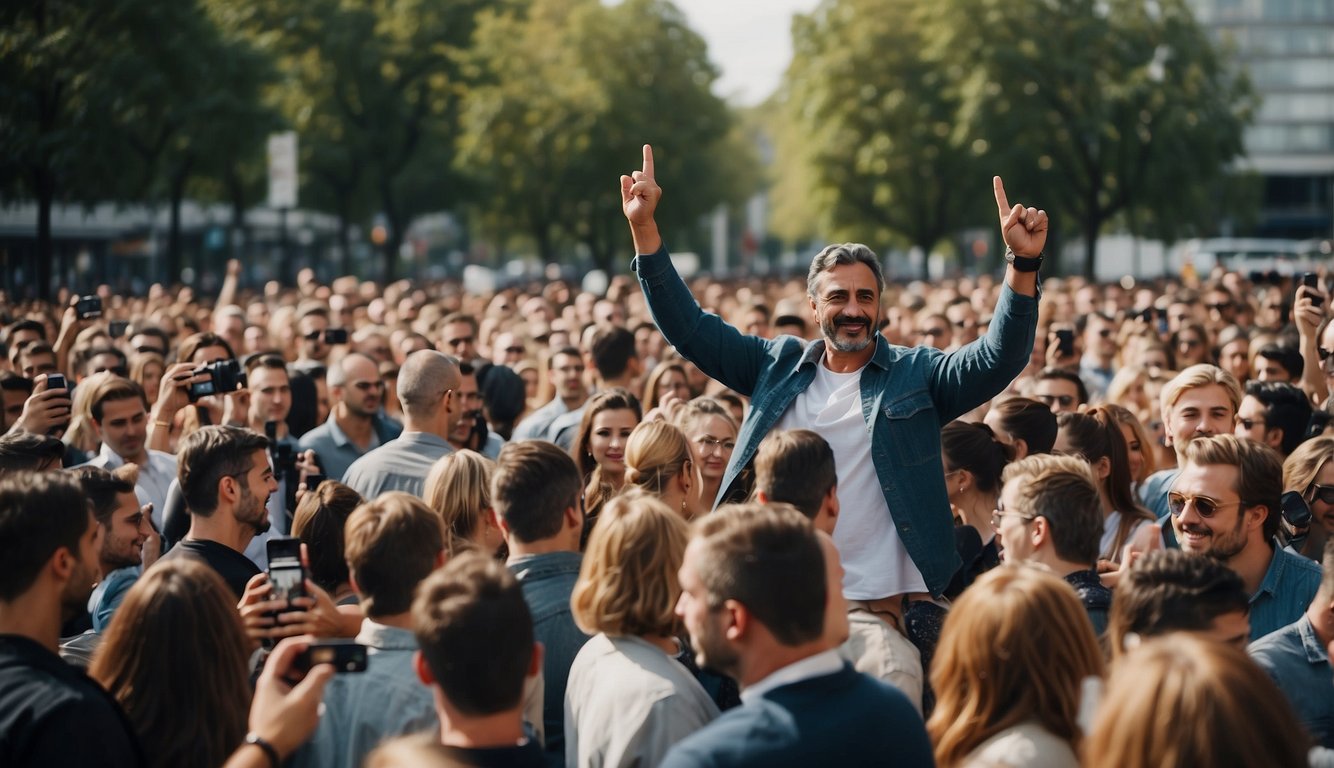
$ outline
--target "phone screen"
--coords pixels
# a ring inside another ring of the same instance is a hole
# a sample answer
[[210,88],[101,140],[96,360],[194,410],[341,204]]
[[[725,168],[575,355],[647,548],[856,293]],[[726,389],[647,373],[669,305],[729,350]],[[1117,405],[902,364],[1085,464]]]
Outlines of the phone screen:
[[269,540],[267,544],[269,563],[269,577],[272,588],[272,599],[288,601],[297,597],[306,597],[304,586],[305,573],[300,558],[300,540],[296,538],[275,538]]

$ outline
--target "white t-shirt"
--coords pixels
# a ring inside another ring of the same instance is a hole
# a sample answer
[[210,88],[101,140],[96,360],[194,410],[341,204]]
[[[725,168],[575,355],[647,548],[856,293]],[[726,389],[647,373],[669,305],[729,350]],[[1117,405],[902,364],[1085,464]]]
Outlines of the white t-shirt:
[[821,435],[830,445],[835,456],[840,510],[833,537],[845,570],[844,593],[849,599],[872,600],[905,593],[927,591],[925,581],[910,557],[900,537],[882,492],[871,454],[870,426],[863,415],[860,390],[861,370],[850,373],[835,373],[820,362],[815,378],[807,389],[796,397],[777,423],[776,429],[808,428]]

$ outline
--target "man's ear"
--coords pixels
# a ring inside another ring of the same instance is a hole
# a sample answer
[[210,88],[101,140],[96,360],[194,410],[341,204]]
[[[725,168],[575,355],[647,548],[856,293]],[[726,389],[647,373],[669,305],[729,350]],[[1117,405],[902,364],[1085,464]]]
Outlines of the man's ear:
[[421,651],[418,650],[413,653],[413,666],[419,681],[425,685],[429,686],[435,684],[435,679]]
[[1032,525],[1032,531],[1031,535],[1034,548],[1038,548],[1045,544],[1050,538],[1051,533],[1049,526],[1049,522],[1045,517],[1040,516],[1033,518]]
[[583,516],[577,504],[573,506],[567,507],[564,513],[565,523],[567,528],[577,528],[582,529],[584,523]]
[[721,610],[726,624],[724,631],[725,637],[732,641],[739,641],[747,635],[750,627],[750,621],[749,612],[745,605],[733,599],[725,600]]
[[73,573],[74,568],[77,560],[69,548],[63,546],[58,548],[52,555],[49,561],[49,566],[52,570],[53,574],[61,581],[68,581]]
[[1266,429],[1264,442],[1270,447],[1276,450],[1280,450],[1284,437],[1284,430],[1280,427]]
[[225,501],[230,504],[235,503],[240,497],[240,488],[237,478],[230,476],[225,476],[219,479],[217,494],[219,503]]
[[501,533],[505,538],[509,538],[510,532],[509,527],[503,518],[502,519],[493,507],[485,511],[490,521]]

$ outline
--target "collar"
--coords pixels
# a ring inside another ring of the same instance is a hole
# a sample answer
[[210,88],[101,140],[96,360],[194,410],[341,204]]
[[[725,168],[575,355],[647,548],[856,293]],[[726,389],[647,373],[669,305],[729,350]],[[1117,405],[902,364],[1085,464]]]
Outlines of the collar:
[[417,650],[419,646],[413,632],[409,630],[385,625],[368,618],[363,620],[359,634],[355,637],[355,642],[379,650]]
[[1327,648],[1320,640],[1316,634],[1313,626],[1308,615],[1304,613],[1300,620],[1296,623],[1297,631],[1301,639],[1306,656],[1308,662],[1314,665],[1329,664],[1330,660]]
[[557,573],[566,572],[579,573],[582,561],[582,554],[578,552],[559,551],[533,555],[523,556],[510,561],[507,566],[520,582],[527,578],[541,577]]
[[[822,364],[826,347],[825,339],[818,339],[807,343],[794,368],[794,372],[809,366]],[[877,329],[875,333],[875,349],[867,365],[874,365],[882,369],[888,369],[892,361],[893,347]]]
[[[124,458],[111,449],[107,443],[103,442],[99,451],[99,456],[103,461],[103,467],[109,470],[113,470],[122,466],[126,463]],[[151,452],[149,456],[151,461]]]
[[744,704],[753,703],[756,699],[777,688],[810,679],[834,674],[843,668],[844,662],[837,650],[831,649],[805,658],[774,671],[755,684],[745,687],[740,696]]
[[334,410],[332,408],[326,423],[329,429],[330,436],[337,447],[345,447],[351,444],[350,439],[337,423]]
[[397,439],[407,445],[423,445],[444,448],[452,452],[453,448],[445,439],[433,433],[415,431],[411,432],[404,431]]

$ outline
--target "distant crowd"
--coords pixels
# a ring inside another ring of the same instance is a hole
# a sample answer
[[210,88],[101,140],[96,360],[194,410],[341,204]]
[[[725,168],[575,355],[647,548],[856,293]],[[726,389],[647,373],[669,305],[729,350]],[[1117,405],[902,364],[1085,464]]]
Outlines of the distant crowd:
[[634,208],[648,165],[623,188],[639,257],[601,296],[559,281],[474,295],[455,285],[374,284],[351,278],[243,291],[235,262],[216,298],[154,288],[148,296],[121,296],[106,288],[56,304],[0,301],[0,752],[17,765],[294,766],[551,765],[1334,766],[1334,342],[1328,274],[1264,279],[1218,270],[1192,285],[1169,279],[1159,291],[1052,278],[1029,290],[1022,264],[1005,275],[887,286],[865,246],[830,246],[813,260],[809,280],[682,281]]

